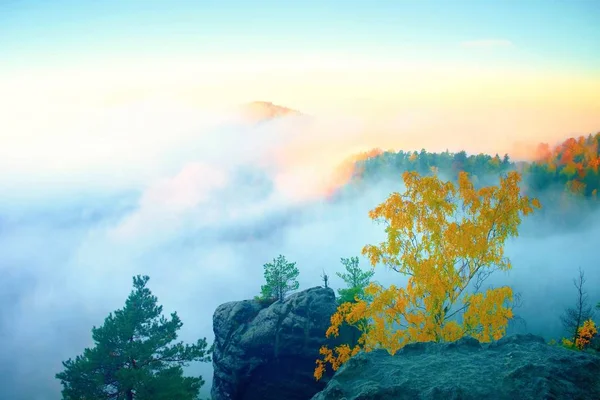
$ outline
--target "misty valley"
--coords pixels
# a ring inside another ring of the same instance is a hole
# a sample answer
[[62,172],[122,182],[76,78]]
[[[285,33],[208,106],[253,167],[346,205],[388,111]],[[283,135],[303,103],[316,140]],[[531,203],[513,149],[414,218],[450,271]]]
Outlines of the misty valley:
[[140,0],[0,0],[0,400],[600,400],[600,1],[367,0]]
[[[502,286],[488,284],[487,279],[496,274],[526,267],[519,257],[508,258],[504,251],[507,241],[519,242],[522,225],[525,237],[547,237],[550,232],[584,232],[593,238],[592,221],[597,221],[600,155],[600,133],[585,137],[571,138],[556,146],[540,145],[534,162],[512,162],[508,156],[443,152],[439,153],[372,150],[349,158],[338,169],[325,201],[328,207],[351,204],[375,186],[396,187],[382,203],[373,205],[367,216],[384,231],[383,242],[364,245],[359,256],[340,256],[342,269],[322,264],[322,273],[305,278],[313,287],[301,288],[297,278],[310,272],[282,254],[263,264],[264,281],[254,297],[221,303],[213,314],[214,341],[210,346],[205,336],[188,345],[179,340],[178,331],[184,324],[175,310],[166,318],[156,296],[152,295],[150,277],[137,275],[124,307],[110,313],[101,326],[92,329],[93,346],[63,363],[64,370],[58,374],[64,399],[196,399],[206,381],[201,377],[185,374],[190,363],[212,363],[214,370],[210,397],[214,399],[469,398],[559,398],[596,399],[600,394],[600,347],[594,309],[600,309],[595,258],[584,264],[574,253],[569,269],[572,279],[561,281],[570,304],[562,309],[549,306],[543,313],[559,330],[528,329],[527,320],[519,312],[531,297],[512,288],[509,274]],[[478,371],[493,371],[494,376],[482,384],[468,370],[476,365]],[[388,269],[388,279],[373,280],[379,269]],[[384,364],[393,378],[377,379]],[[466,365],[465,369],[442,362],[445,358]],[[594,275],[591,287],[586,281],[586,269]],[[393,274],[404,276],[404,282],[389,279]],[[497,365],[499,357],[508,361]],[[456,373],[464,377],[456,382]]]

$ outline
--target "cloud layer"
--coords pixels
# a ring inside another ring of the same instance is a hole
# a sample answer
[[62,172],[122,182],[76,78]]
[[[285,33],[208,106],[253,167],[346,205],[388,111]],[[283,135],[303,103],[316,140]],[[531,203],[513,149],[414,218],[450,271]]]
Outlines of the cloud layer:
[[[231,114],[202,112],[161,103],[146,102],[106,111],[82,111],[65,132],[54,126],[40,142],[12,141],[13,157],[2,161],[13,173],[0,174],[0,186],[10,190],[0,204],[0,384],[8,399],[59,399],[60,384],[53,377],[61,368],[61,361],[81,353],[84,347],[91,345],[91,326],[101,324],[107,313],[121,307],[131,288],[132,274],[149,274],[150,287],[167,313],[177,310],[184,323],[181,338],[191,341],[204,336],[212,340],[212,313],[220,303],[254,297],[263,282],[262,265],[282,253],[299,266],[301,289],[319,285],[323,268],[332,277],[342,268],[338,258],[358,255],[363,245],[381,240],[383,229],[368,219],[367,212],[394,190],[401,190],[400,180],[384,182],[347,201],[335,202],[326,199],[335,183],[335,167],[351,154],[376,147],[409,149],[489,151],[500,142],[477,140],[476,132],[495,130],[482,118],[435,113],[415,111],[377,120],[348,115],[321,117],[295,116],[252,125]],[[589,282],[600,281],[599,272],[592,270],[595,251],[591,238],[598,236],[591,223],[587,231],[566,233],[548,228],[544,237],[538,235],[533,222],[525,222],[522,237],[508,244],[508,254],[513,257],[514,271],[490,282],[509,283],[524,294],[522,312],[532,333],[560,334],[559,311],[574,300],[575,292],[570,283],[579,265],[586,268]],[[385,284],[405,282],[397,274],[378,267],[375,278]],[[210,381],[210,365],[191,367]],[[592,300],[600,297],[597,287],[588,286]],[[23,130],[33,121],[11,126]],[[448,135],[432,135],[444,126]],[[331,284],[336,288],[342,284],[334,277]],[[41,128],[30,126],[31,133]]]

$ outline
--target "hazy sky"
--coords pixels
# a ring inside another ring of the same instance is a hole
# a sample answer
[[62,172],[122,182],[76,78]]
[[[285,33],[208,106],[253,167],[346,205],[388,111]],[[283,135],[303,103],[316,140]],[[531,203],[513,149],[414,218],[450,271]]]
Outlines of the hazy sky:
[[[596,1],[530,1],[487,2],[379,1],[310,2],[143,1],[5,1],[0,3],[0,109],[0,175],[10,175],[10,181],[23,181],[22,173],[37,180],[75,175],[85,169],[101,170],[121,157],[129,166],[190,138],[198,129],[182,132],[179,126],[214,118],[216,113],[247,101],[266,100],[318,116],[360,119],[365,145],[389,148],[461,146],[473,151],[507,152],[516,157],[527,156],[533,144],[596,131],[600,125],[600,29],[597,23],[600,7]],[[124,123],[146,129],[116,129]]]
[[168,1],[4,1],[0,6],[0,50],[4,56],[0,68],[0,82],[16,89],[9,92],[27,102],[43,87],[44,97],[60,93],[63,102],[125,101],[164,92],[200,104],[224,104],[263,99],[312,112],[323,107],[352,104],[397,107],[416,103],[454,105],[466,102],[499,106],[526,105],[561,107],[568,105],[582,111],[598,106],[597,93],[600,70],[598,14],[600,7],[596,1],[430,1]]
[[[199,58],[205,61],[250,59],[254,61],[284,61],[289,55],[300,58],[326,56],[333,59],[346,56],[378,61],[389,60],[412,62],[437,61],[444,65],[476,63],[482,68],[501,65],[522,71],[525,63],[532,69],[539,67],[554,72],[578,72],[597,73],[600,59],[597,53],[597,37],[600,32],[596,18],[600,7],[596,1],[551,1],[545,0],[480,2],[474,1],[304,1],[300,2],[258,1],[119,1],[87,2],[58,0],[50,3],[43,1],[3,1],[0,19],[3,39],[2,50],[9,62],[7,67],[21,68],[33,64],[44,67],[72,66],[86,63],[100,67],[118,59],[132,60],[143,56],[155,60],[165,57],[180,59]],[[482,56],[466,50],[457,50],[458,45],[464,49],[480,47],[514,47],[513,51]]]
[[[349,154],[373,148],[486,151],[526,156],[532,143],[599,131],[600,123],[600,4],[596,1],[345,1],[341,2],[177,1],[30,1],[0,0],[0,388],[13,400],[56,400],[61,386],[54,378],[63,360],[81,353],[91,340],[91,327],[125,302],[134,273],[150,274],[150,287],[168,312],[177,310],[184,323],[182,338],[212,337],[212,312],[222,302],[251,298],[261,289],[263,265],[281,253],[299,264],[301,288],[319,285],[319,274],[326,268],[336,289],[340,286],[333,273],[342,269],[338,258],[358,255],[363,245],[381,240],[382,228],[370,222],[366,212],[401,185],[391,181],[342,204],[328,204],[323,196],[330,188],[330,175]],[[515,271],[496,280],[523,292],[523,312],[531,332],[560,335],[560,311],[575,300],[571,281],[579,265],[587,270],[591,300],[598,300],[595,238],[598,215],[580,232],[567,233],[551,227],[539,235],[540,220],[523,228],[524,235],[507,246]],[[253,100],[270,101],[311,114],[254,126],[241,119],[231,107]],[[375,277],[385,284],[404,280],[380,268]],[[210,381],[210,367],[201,370]]]

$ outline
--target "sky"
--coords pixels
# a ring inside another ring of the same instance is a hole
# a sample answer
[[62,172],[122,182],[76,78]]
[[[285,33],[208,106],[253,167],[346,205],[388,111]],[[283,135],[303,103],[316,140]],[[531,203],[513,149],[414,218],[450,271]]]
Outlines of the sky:
[[[0,2],[0,134],[4,144],[0,149],[0,173],[8,171],[13,178],[40,168],[53,176],[106,164],[116,148],[134,158],[122,139],[124,133],[89,122],[93,119],[107,121],[105,114],[118,114],[129,123],[130,108],[151,107],[165,116],[161,123],[167,124],[171,117],[198,119],[198,114],[212,116],[238,104],[258,100],[271,101],[312,115],[362,118],[366,135],[375,136],[389,148],[408,147],[399,132],[439,143],[447,140],[446,128],[476,150],[486,147],[518,157],[528,157],[532,144],[595,131],[600,123],[600,64],[597,17],[600,6],[594,1],[538,1],[466,2],[400,1],[343,2],[111,1],[99,2],[65,1],[13,1]],[[150,138],[155,148],[186,139],[186,132],[171,132],[169,136],[159,133]],[[150,139],[134,137],[126,133],[129,144]]]
[[[363,245],[381,240],[382,228],[369,220],[366,212],[402,185],[388,181],[340,204],[326,201],[336,167],[352,154],[376,147],[387,149],[508,153],[515,158],[527,158],[539,140],[552,143],[569,136],[598,132],[600,125],[600,6],[597,1],[286,1],[24,1],[0,1],[0,275],[0,385],[11,399],[60,399],[60,384],[54,377],[63,360],[81,353],[91,342],[91,327],[125,302],[134,274],[150,274],[149,286],[168,312],[177,310],[184,324],[181,338],[191,341],[206,336],[212,342],[212,313],[220,303],[253,297],[261,289],[263,264],[282,254],[299,265],[301,289],[319,285],[323,268],[332,276],[342,268],[338,258],[358,255]],[[548,225],[540,236],[540,220],[525,221],[522,236],[506,245],[515,270],[494,281],[508,283],[524,293],[522,313],[532,333],[560,336],[559,310],[573,302],[574,289],[570,283],[580,266],[585,269],[590,283],[600,281],[592,239],[600,216],[590,214],[589,225],[571,233]],[[299,110],[306,115],[253,125],[236,112],[238,105],[259,99]],[[383,282],[402,282],[401,278],[380,267],[374,277]],[[210,366],[193,366],[210,383]],[[597,287],[589,284],[590,299],[600,298]]]

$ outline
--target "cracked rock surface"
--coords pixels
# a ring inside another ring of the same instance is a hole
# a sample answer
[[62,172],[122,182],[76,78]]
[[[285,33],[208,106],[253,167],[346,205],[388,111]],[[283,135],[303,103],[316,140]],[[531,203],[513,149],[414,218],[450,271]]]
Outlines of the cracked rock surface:
[[451,343],[423,343],[409,344],[392,356],[384,350],[377,350],[367,353],[361,352],[344,364],[329,381],[325,389],[313,397],[312,400],[364,400],[369,399],[388,400],[446,400],[495,399],[583,400],[600,400],[600,357],[594,354],[571,351],[561,347],[547,345],[542,337],[529,334],[508,336],[490,344],[484,344],[470,337]]
[[219,306],[213,316],[213,328],[215,336],[215,346],[213,356],[214,375],[211,395],[214,400],[235,400],[272,399],[307,400],[324,388],[330,376],[326,376],[317,383],[313,375],[316,359],[320,358],[319,349],[322,345],[334,346],[347,337],[342,333],[339,338],[334,340],[325,338],[325,333],[330,324],[330,318],[337,308],[334,291],[330,288],[315,287],[291,295],[281,302],[278,301],[268,306],[263,306],[255,300],[248,300],[226,303]]

